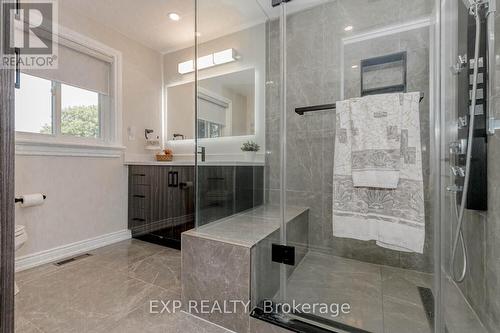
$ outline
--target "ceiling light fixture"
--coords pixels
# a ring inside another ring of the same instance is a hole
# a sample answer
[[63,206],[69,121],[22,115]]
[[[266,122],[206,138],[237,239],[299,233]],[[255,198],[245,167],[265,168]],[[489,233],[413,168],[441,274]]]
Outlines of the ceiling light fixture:
[[351,67],[352,69],[356,69],[360,66],[356,65],[352,65]]
[[353,26],[349,25],[348,27],[347,25],[344,29],[344,31],[348,32],[353,30]]
[[[198,70],[204,69],[232,62],[237,60],[238,58],[235,50],[231,48],[218,52],[197,58],[197,64]],[[178,64],[178,74],[186,74],[195,71],[194,60],[189,60]]]
[[179,21],[181,19],[180,15],[174,12],[172,12],[168,14],[169,19],[173,21]]

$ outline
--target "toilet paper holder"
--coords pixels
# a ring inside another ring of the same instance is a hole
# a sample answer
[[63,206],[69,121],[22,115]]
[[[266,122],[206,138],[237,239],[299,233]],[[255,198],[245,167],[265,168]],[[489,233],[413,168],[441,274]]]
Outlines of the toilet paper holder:
[[[24,203],[24,202],[23,198],[15,198],[15,203]],[[44,200],[48,197],[44,194],[43,197]]]

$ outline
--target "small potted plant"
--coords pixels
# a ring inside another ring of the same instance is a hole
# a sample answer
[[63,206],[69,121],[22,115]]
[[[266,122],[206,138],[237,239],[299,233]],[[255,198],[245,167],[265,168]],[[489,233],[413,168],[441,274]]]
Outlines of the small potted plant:
[[255,160],[256,154],[260,149],[260,147],[256,142],[252,141],[248,141],[241,146],[241,149],[244,153],[246,161],[251,161]]

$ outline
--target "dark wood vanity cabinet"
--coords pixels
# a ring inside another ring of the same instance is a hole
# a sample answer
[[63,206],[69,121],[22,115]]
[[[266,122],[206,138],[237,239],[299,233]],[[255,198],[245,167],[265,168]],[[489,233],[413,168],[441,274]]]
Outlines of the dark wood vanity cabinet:
[[[180,248],[181,233],[195,227],[195,166],[177,166],[161,165],[143,166],[135,165],[129,167],[129,228],[132,232],[132,237],[173,247]],[[263,182],[264,166],[198,166],[199,190],[200,194],[199,199],[198,221],[201,226],[257,206],[263,204]]]
[[194,166],[137,166],[129,166],[129,211],[128,224],[134,238],[142,238],[146,240],[156,242],[175,247],[180,247],[180,234],[194,227]]

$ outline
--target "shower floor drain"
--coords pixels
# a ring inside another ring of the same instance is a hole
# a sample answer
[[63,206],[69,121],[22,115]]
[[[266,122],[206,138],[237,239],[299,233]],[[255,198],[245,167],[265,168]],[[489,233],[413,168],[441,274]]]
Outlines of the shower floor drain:
[[418,289],[421,299],[429,324],[432,329],[434,326],[434,297],[431,289],[419,286]]
[[62,266],[69,263],[74,262],[79,260],[84,259],[90,256],[92,256],[92,254],[87,254],[89,253],[85,254],[70,258],[54,263],[54,265],[58,266]]

